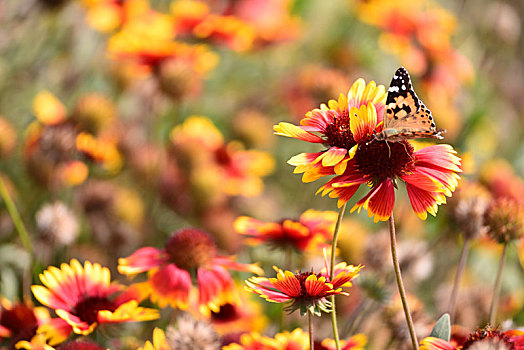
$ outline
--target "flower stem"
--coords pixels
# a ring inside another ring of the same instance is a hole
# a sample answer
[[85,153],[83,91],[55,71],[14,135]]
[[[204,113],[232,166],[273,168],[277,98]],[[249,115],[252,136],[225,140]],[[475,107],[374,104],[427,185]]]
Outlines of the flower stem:
[[466,264],[468,254],[469,250],[469,243],[470,241],[468,237],[464,237],[464,241],[463,243],[462,250],[458,265],[450,298],[448,306],[448,311],[450,315],[451,322],[453,325],[455,314],[456,304],[458,293],[459,286]]
[[308,311],[308,324],[309,338],[310,350],[314,350],[314,343],[313,328],[312,319],[312,315],[310,311]]
[[30,256],[33,257],[33,249],[32,244],[27,231],[22,221],[18,211],[11,197],[8,192],[3,180],[0,177],[0,195],[4,202],[18,234],[23,246]]
[[494,326],[496,320],[496,316],[499,296],[500,294],[502,278],[503,270],[504,268],[507,249],[508,242],[505,242],[503,248],[502,257],[501,255],[498,271],[496,277],[495,283],[493,289],[493,295],[490,308],[489,315],[489,321],[490,325]]
[[[344,203],[340,209],[334,231],[331,249],[330,274],[330,280],[333,280],[334,275],[336,248],[339,231],[344,213],[346,209],[347,203]],[[335,301],[335,295],[331,295],[330,299],[332,306],[331,316],[333,332],[333,337],[335,341],[336,347],[337,350],[340,350],[340,342],[339,338],[336,312]]]
[[413,349],[419,349],[416,335],[408,304],[404,287],[401,275],[400,267],[397,255],[396,235],[395,228],[393,213],[389,219],[389,226],[391,247],[392,257],[394,269],[396,277],[397,283],[398,288],[402,303],[405,316],[411,338]]

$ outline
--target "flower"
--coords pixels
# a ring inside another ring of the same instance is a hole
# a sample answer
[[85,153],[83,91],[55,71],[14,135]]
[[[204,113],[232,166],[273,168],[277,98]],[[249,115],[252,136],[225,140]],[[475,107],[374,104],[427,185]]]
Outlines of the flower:
[[250,24],[254,27],[256,35],[255,46],[264,46],[272,43],[291,40],[297,38],[301,31],[301,25],[299,17],[291,14],[291,9],[294,4],[295,0],[244,0],[235,2],[228,11],[232,11],[234,15]]
[[309,349],[309,342],[308,334],[301,329],[297,328],[291,332],[286,331],[276,334],[274,338],[263,336],[256,332],[246,333],[241,335],[239,343],[232,343],[223,347],[222,350],[252,350],[259,349],[270,350],[293,349]]
[[67,118],[67,111],[64,105],[53,95],[47,91],[42,91],[36,95],[33,101],[33,112],[37,119],[27,127],[24,149],[24,156],[30,173],[40,183],[53,187],[64,185],[77,185],[83,182],[87,176],[87,168],[85,164],[75,159],[78,155],[75,148],[75,141],[76,133],[74,125]]
[[108,46],[108,52],[111,58],[120,61],[131,63],[140,68],[146,68],[146,71],[157,68],[161,63],[169,59],[179,59],[184,61],[190,63],[195,72],[202,75],[215,67],[218,62],[218,56],[209,50],[205,45],[197,44],[193,45],[175,40],[175,25],[171,16],[151,10],[137,16],[133,17],[120,31],[116,33],[109,39]]
[[246,281],[248,290],[259,295],[263,298],[270,302],[281,303],[286,303],[286,310],[290,312],[300,309],[301,315],[305,315],[308,311],[320,317],[321,311],[330,312],[331,303],[326,299],[328,296],[340,294],[348,296],[348,292],[343,292],[341,287],[347,287],[351,286],[351,280],[357,276],[362,266],[347,265],[346,263],[340,263],[335,266],[334,280],[330,280],[326,268],[316,275],[314,272],[298,272],[294,273],[274,267],[277,272],[277,278],[256,277],[252,277]]
[[516,330],[510,330],[503,332],[499,331],[488,326],[469,334],[465,341],[461,344],[456,344],[456,341],[449,342],[439,338],[433,337],[428,337],[423,339],[420,344],[421,345],[420,350],[441,350],[492,349],[490,348],[513,350],[519,350],[524,343],[524,332]]
[[218,191],[230,196],[244,196],[251,197],[260,194],[263,188],[263,182],[261,178],[271,173],[274,167],[274,161],[269,153],[255,150],[245,150],[240,142],[234,141],[226,143],[221,132],[217,129],[209,118],[198,116],[192,116],[176,127],[171,132],[170,137],[177,154],[179,164],[188,169],[195,192],[204,194],[202,201],[211,201]]
[[114,323],[152,320],[158,318],[158,311],[151,309],[139,307],[135,288],[128,288],[116,283],[111,283],[109,269],[98,264],[86,261],[83,267],[77,259],[72,259],[69,264],[64,263],[58,268],[51,266],[40,275],[40,279],[44,286],[33,285],[31,289],[36,299],[45,306],[55,310],[56,314],[69,325],[74,333],[84,335],[90,334],[99,323]]
[[524,202],[524,181],[515,171],[511,165],[506,160],[500,159],[495,159],[488,162],[481,168],[480,175],[480,181],[487,186],[494,198],[501,198],[508,197],[515,201]]
[[491,197],[488,191],[483,186],[476,182],[464,182],[458,190],[452,203],[453,212],[453,217],[461,230],[465,238],[469,239],[478,237],[486,231],[484,223],[484,217],[485,213],[488,208]]
[[87,157],[89,159],[96,163],[100,163],[107,172],[113,174],[118,173],[123,164],[123,159],[116,145],[117,141],[110,138],[96,137],[86,132],[80,132],[76,137],[76,142],[75,142],[77,150]]
[[211,350],[218,349],[220,344],[220,337],[214,330],[212,325],[207,322],[196,320],[187,314],[177,319],[177,329],[170,327],[167,329],[166,338],[172,349],[188,349],[195,348],[193,349]]
[[0,116],[0,158],[5,158],[12,154],[14,150],[17,143],[17,131],[9,121],[5,117]]
[[261,273],[261,269],[254,264],[246,265],[237,263],[228,257],[221,257],[217,255],[217,248],[211,237],[207,233],[195,228],[186,228],[175,232],[167,242],[163,249],[148,247],[141,248],[128,257],[119,259],[118,272],[127,275],[135,275],[139,273],[149,271],[149,280],[140,284],[141,293],[146,296],[150,296],[152,301],[158,303],[160,307],[170,305],[184,310],[188,308],[191,294],[195,292],[192,281],[192,276],[196,280],[198,295],[198,302],[201,313],[208,315],[211,311],[218,312],[221,305],[234,302],[236,298],[235,285],[227,270],[231,269]]
[[56,348],[47,344],[44,334],[38,334],[30,340],[32,341],[21,341],[16,344],[16,349],[39,350],[103,350],[106,349],[97,344],[90,341],[84,340],[69,341],[69,342],[61,344]]
[[0,301],[0,341],[7,339],[14,346],[18,341],[25,340],[30,340],[36,333],[38,326],[39,326],[47,322],[50,318],[49,313],[46,308],[40,307],[34,307],[29,303],[23,302],[12,303],[7,300],[2,298]]
[[77,219],[72,211],[62,202],[57,201],[53,203],[49,203],[43,206],[36,214],[36,221],[38,229],[43,236],[61,245],[69,245],[74,242],[78,234],[79,228]]
[[[460,160],[451,146],[442,144],[425,147],[415,151],[414,145],[406,140],[397,142],[377,141],[373,136],[382,130],[386,96],[384,87],[371,82],[366,85],[363,79],[358,79],[349,90],[347,97],[341,94],[338,101],[330,100],[327,106],[322,104],[320,108],[307,113],[299,127],[288,123],[280,123],[274,127],[276,134],[299,139],[307,142],[328,144],[329,149],[316,153],[303,153],[291,158],[288,163],[295,166],[295,173],[303,173],[303,182],[311,182],[328,175],[337,175],[317,191],[334,198],[339,198],[338,203],[339,207],[351,199],[361,185],[367,183],[371,188],[370,192],[356,203],[351,211],[366,209],[375,222],[388,220],[392,213],[395,199],[396,178],[400,178],[405,182],[412,208],[421,219],[426,219],[428,213],[436,215],[438,205],[446,202],[446,196],[450,197],[458,183],[460,168]],[[317,131],[321,136],[312,133]]]
[[75,122],[79,129],[97,135],[112,126],[117,118],[116,104],[103,94],[93,92],[82,95],[76,102],[74,110],[71,117]]
[[240,234],[248,236],[254,244],[265,242],[277,247],[291,247],[300,251],[317,248],[319,243],[324,243],[325,239],[330,239],[337,219],[337,212],[325,211],[308,210],[302,214],[298,220],[284,219],[279,222],[262,222],[255,219],[243,216],[236,219],[234,223],[235,230]]
[[[357,334],[346,340],[340,340],[340,350],[364,350],[367,343],[367,337],[363,334]],[[325,350],[336,350],[336,344],[334,340],[330,339],[324,339],[321,344],[320,349]]]
[[503,197],[493,200],[490,204],[484,216],[485,224],[486,224],[489,236],[500,243],[505,243],[521,237],[524,233],[524,202],[519,202],[509,197]]

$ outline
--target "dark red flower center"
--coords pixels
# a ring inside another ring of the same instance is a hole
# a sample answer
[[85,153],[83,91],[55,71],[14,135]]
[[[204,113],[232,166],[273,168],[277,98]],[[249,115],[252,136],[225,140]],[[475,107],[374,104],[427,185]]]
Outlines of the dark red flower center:
[[0,325],[8,329],[12,332],[11,336],[13,345],[20,340],[29,340],[36,334],[36,330],[38,326],[37,320],[32,309],[21,303],[17,303],[13,308],[2,310],[0,318]]
[[240,316],[238,312],[237,313],[237,308],[231,304],[228,304],[230,303],[220,306],[220,310],[217,312],[213,312],[211,313],[211,317],[212,321],[219,322],[229,322],[237,320]]
[[80,302],[76,304],[72,313],[88,324],[92,324],[98,321],[98,311],[103,310],[108,310],[112,312],[116,310],[117,306],[113,302],[108,299],[104,297],[90,297],[80,301]]
[[190,270],[200,267],[206,266],[210,264],[216,256],[217,252],[216,246],[211,236],[200,230],[192,228],[182,229],[175,233],[167,242],[165,248],[171,262],[181,269]]
[[414,150],[412,145],[406,141],[395,142],[377,141],[373,140],[368,143],[360,143],[354,158],[360,172],[364,175],[368,176],[372,179],[380,181],[386,178],[392,178],[410,173],[415,168],[414,161]]
[[328,125],[325,131],[326,143],[331,146],[335,146],[340,148],[351,149],[356,143],[353,137],[353,135],[350,129],[350,120],[349,113],[345,113],[335,117],[333,123]]
[[515,348],[514,344],[511,342],[509,337],[497,330],[493,329],[488,326],[484,329],[478,330],[470,334],[467,339],[464,343],[462,349],[464,350],[468,349],[472,350],[477,349],[488,349],[514,350]]
[[226,166],[229,165],[232,161],[231,156],[229,153],[228,149],[224,146],[216,150],[214,154],[215,155],[215,159],[218,164]]
[[6,309],[1,312],[0,321],[0,325],[1,325],[10,330],[15,334],[27,328],[31,328],[37,326],[37,320],[32,309],[23,304],[19,303],[10,309]]

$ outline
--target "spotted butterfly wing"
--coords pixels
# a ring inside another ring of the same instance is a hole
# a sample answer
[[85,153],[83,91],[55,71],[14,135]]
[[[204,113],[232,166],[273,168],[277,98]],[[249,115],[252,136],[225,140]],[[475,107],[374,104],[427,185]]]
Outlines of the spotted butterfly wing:
[[376,140],[399,141],[406,139],[421,138],[430,138],[443,139],[442,134],[446,131],[437,129],[430,111],[417,96],[413,88],[408,72],[404,67],[400,67],[395,73],[391,82],[388,92],[386,103],[386,110],[384,118],[384,127],[382,132],[375,135]]

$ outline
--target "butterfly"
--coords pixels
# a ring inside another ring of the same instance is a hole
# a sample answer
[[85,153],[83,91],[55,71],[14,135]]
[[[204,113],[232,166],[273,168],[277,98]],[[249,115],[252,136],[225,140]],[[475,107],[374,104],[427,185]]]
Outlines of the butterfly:
[[375,139],[379,141],[388,141],[393,142],[416,138],[428,138],[443,139],[442,135],[446,130],[436,128],[431,112],[418,97],[413,88],[409,74],[404,67],[399,67],[395,73],[392,79],[387,96],[383,131],[374,135]]

